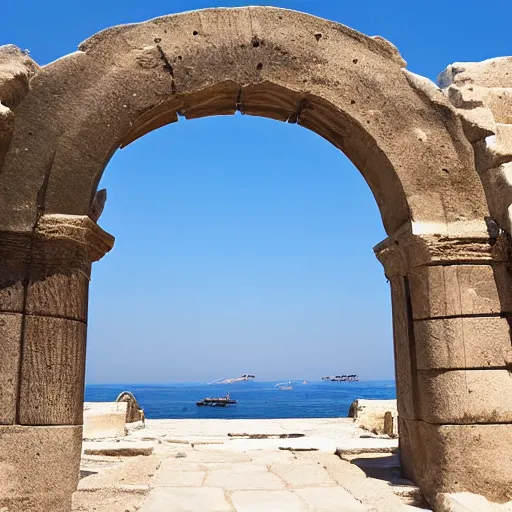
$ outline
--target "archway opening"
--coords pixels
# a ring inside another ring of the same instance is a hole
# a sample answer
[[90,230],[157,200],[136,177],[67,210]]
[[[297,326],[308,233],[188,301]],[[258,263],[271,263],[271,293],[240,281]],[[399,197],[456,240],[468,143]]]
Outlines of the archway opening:
[[[89,387],[85,398],[93,400],[100,392],[115,396],[120,389],[134,384],[207,383],[245,373],[255,373],[258,381],[272,381],[267,390],[280,382],[318,381],[325,375],[357,374],[362,381],[388,381],[384,383],[340,385],[315,389],[294,385],[293,393],[276,395],[281,401],[279,410],[270,411],[270,417],[346,417],[351,399],[394,397],[394,378],[389,287],[371,248],[385,236],[372,193],[353,165],[335,146],[295,124],[287,125],[259,117],[235,115],[180,122],[152,132],[114,155],[100,185],[108,190],[108,202],[99,224],[117,237],[114,251],[93,268],[90,298],[87,383],[111,385]],[[144,403],[148,417],[198,417],[195,402],[205,390],[189,388],[170,392],[168,405]],[[213,417],[257,417],[266,411],[243,406]],[[236,395],[236,386],[226,388]]]

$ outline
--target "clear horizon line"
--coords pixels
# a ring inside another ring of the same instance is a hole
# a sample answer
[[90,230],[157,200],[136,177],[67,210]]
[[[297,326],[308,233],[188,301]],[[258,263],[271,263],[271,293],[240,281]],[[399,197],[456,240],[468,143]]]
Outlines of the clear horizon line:
[[[220,384],[222,383],[215,380],[211,381],[201,381],[179,381],[145,382],[86,382],[85,385],[156,385],[183,384]],[[297,381],[301,381],[305,380],[309,382],[322,382],[322,379],[290,379],[283,378],[279,379],[260,380],[260,379],[246,382],[276,382],[282,380]],[[351,384],[354,384],[358,382],[391,382],[396,384],[395,379],[361,379],[354,382],[347,382]],[[238,384],[238,382],[234,382],[230,384]]]

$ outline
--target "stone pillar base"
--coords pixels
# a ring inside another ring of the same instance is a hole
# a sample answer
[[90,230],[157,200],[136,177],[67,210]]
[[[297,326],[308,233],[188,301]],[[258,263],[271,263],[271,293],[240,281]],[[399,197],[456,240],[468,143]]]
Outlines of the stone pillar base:
[[82,434],[82,426],[12,426],[0,425],[0,511],[4,508],[9,512],[71,512],[71,496],[78,486],[81,450]]
[[433,504],[436,493],[449,492],[470,492],[486,496],[492,502],[506,502],[512,499],[512,424],[446,425],[435,425],[420,421],[410,421],[399,418],[400,426],[400,447],[402,468],[405,476],[413,480],[420,488],[429,502]]

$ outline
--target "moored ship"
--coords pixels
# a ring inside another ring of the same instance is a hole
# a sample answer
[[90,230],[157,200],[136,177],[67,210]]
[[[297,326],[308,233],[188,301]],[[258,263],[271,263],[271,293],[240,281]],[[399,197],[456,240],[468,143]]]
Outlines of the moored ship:
[[356,382],[360,381],[358,376],[354,374],[349,374],[351,375],[342,375],[330,376],[322,377],[323,382],[324,381],[339,382]]

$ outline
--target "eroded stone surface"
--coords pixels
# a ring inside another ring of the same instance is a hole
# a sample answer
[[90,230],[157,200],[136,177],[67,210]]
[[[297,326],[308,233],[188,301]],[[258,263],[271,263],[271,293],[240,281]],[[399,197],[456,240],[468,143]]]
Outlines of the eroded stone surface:
[[0,495],[0,510],[4,507],[10,512],[69,512],[71,505],[71,494],[76,488],[78,482],[82,433],[82,427],[0,426]]
[[178,512],[231,512],[232,510],[230,505],[225,498],[223,490],[218,488],[182,488],[161,487],[151,490],[148,497],[140,508],[140,512],[167,512],[171,510]]

